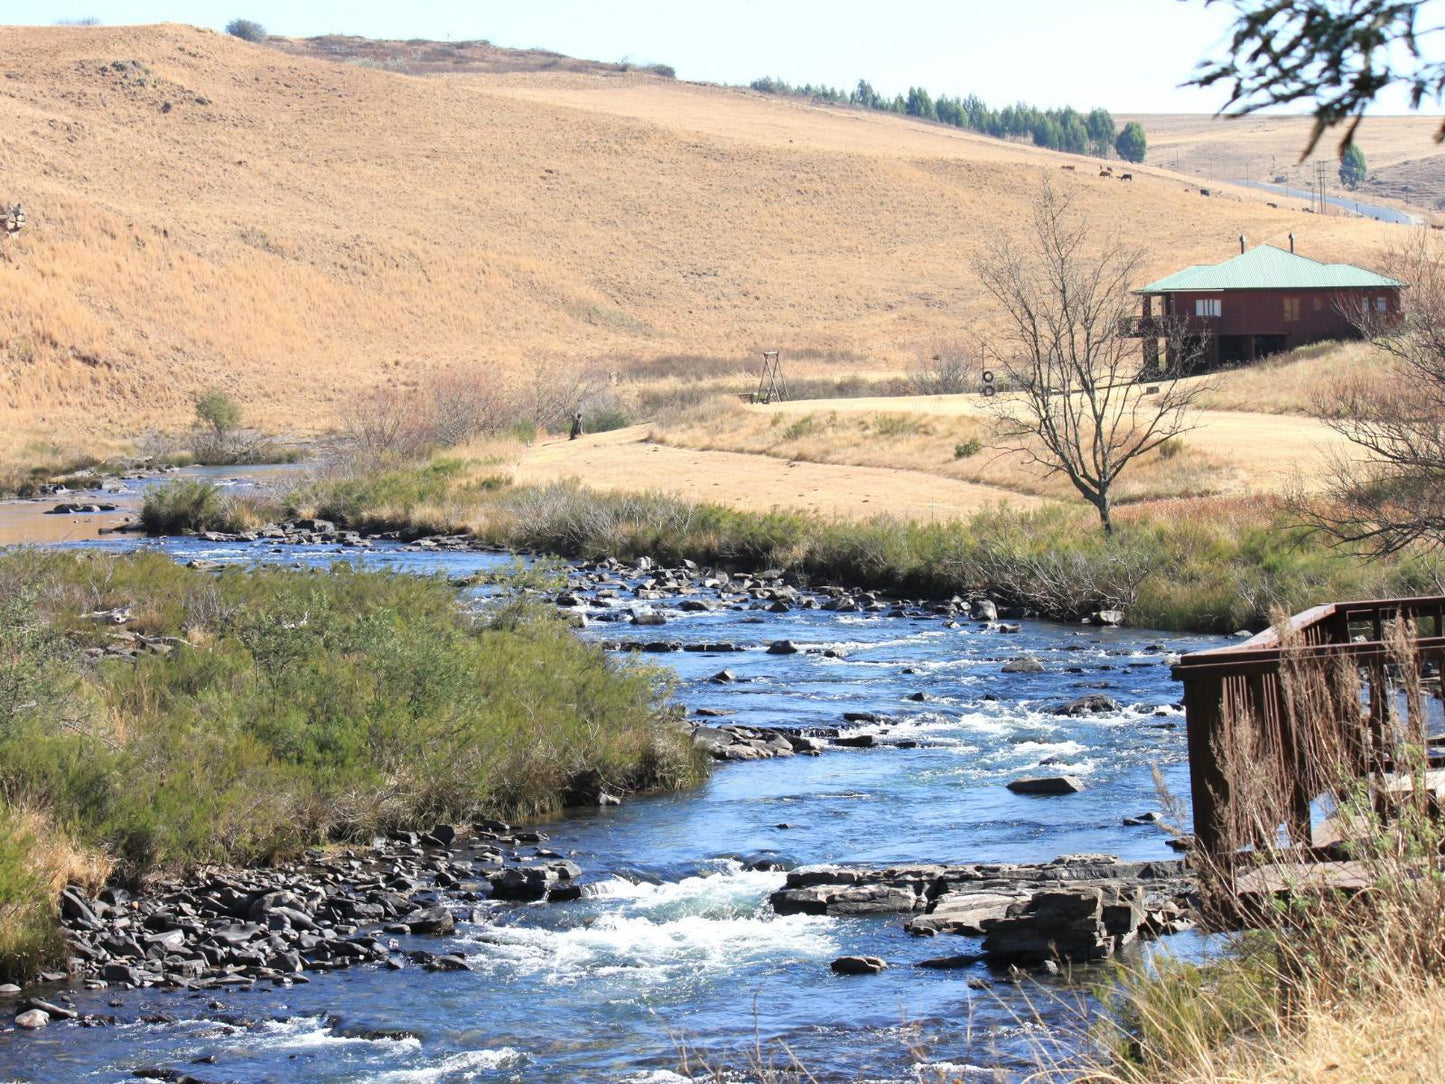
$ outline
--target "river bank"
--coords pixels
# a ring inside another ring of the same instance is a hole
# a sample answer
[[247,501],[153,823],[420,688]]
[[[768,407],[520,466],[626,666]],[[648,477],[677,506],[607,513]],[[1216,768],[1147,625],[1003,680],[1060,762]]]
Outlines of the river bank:
[[513,485],[495,457],[447,455],[420,465],[319,474],[278,498],[234,498],[194,485],[157,490],[148,497],[150,528],[158,534],[192,529],[248,538],[285,520],[322,521],[340,531],[382,537],[463,536],[496,548],[584,560],[648,558],[668,566],[685,562],[744,574],[780,569],[816,583],[931,598],[986,597],[998,605],[1069,623],[1114,610],[1135,627],[1223,633],[1264,628],[1276,610],[1296,610],[1324,598],[1407,595],[1427,589],[1435,582],[1428,564],[1411,554],[1367,562],[1308,533],[1276,498],[1180,500],[1122,510],[1114,535],[1105,537],[1088,511],[1059,505],[1026,511],[1002,507],[959,520],[930,522],[879,515],[865,520],[835,519],[798,511],[747,512],[716,504],[693,503],[655,492],[596,492],[575,481],[538,485]]

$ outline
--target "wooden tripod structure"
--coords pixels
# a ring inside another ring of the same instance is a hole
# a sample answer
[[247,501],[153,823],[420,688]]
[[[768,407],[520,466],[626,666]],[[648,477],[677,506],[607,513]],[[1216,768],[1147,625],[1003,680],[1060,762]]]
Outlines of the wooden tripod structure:
[[763,352],[763,365],[758,388],[754,396],[754,402],[769,403],[776,401],[784,401],[788,398],[786,380],[781,367],[779,352],[775,350]]

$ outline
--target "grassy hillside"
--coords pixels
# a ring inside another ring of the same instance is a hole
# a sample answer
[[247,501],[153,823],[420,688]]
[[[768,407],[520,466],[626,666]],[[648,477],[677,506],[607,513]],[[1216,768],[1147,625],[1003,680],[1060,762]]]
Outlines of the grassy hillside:
[[896,365],[927,340],[988,317],[968,259],[988,230],[1017,223],[1041,175],[1076,187],[1083,204],[1151,249],[1149,273],[1231,254],[1238,233],[1278,243],[1293,229],[1308,254],[1371,263],[1389,237],[1386,228],[1271,209],[1254,197],[1201,199],[1185,178],[1146,166],[1131,185],[1058,169],[1067,157],[920,123],[632,73],[598,71],[411,76],[358,64],[335,63],[177,25],[145,28],[0,28],[0,200],[24,201],[31,225],[0,249],[0,453],[39,434],[127,435],[147,426],[178,426],[199,388],[218,383],[238,397],[256,424],[305,430],[328,425],[339,403],[360,387],[411,380],[428,367],[466,366],[524,375],[584,359],[610,365],[674,354],[736,357],[767,345]]
[[[1139,121],[1147,129],[1150,162],[1213,179],[1267,181],[1282,175],[1290,186],[1308,190],[1314,180],[1316,162],[1326,162],[1330,195],[1345,196],[1338,182],[1337,146],[1343,130],[1325,135],[1313,157],[1301,163],[1299,158],[1307,144],[1313,120],[1307,116],[1258,115],[1220,119],[1202,115],[1139,115],[1119,119]],[[1426,115],[1370,116],[1362,123],[1356,138],[1367,159],[1371,176],[1356,194],[1360,200],[1393,205],[1427,215],[1445,210],[1445,146],[1434,141],[1441,118]]]

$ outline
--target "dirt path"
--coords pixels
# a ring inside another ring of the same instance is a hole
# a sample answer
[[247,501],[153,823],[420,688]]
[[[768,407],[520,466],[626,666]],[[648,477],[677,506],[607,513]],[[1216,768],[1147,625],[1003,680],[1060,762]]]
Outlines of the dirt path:
[[919,471],[795,462],[741,453],[682,449],[646,443],[647,427],[638,426],[570,441],[552,441],[531,447],[516,467],[518,482],[547,482],[575,476],[589,486],[610,490],[661,490],[689,500],[714,502],[749,510],[799,508],[827,515],[857,517],[885,513],[916,519],[961,517],[1005,502],[1016,508],[1037,507],[1041,499],[999,488],[947,479]]

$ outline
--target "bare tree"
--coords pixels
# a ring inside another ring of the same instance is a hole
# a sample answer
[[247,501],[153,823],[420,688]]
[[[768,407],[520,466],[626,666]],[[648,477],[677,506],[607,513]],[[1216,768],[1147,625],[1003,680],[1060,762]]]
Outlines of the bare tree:
[[[989,405],[1004,438],[1021,441],[1023,454],[1048,475],[1062,473],[1097,511],[1106,534],[1112,532],[1112,489],[1123,470],[1170,438],[1193,428],[1188,413],[1206,386],[1200,382],[1169,379],[1150,386],[1144,380],[1160,376],[1145,371],[1141,340],[1129,334],[1138,316],[1129,287],[1137,280],[1141,254],[1110,238],[1097,243],[1087,219],[1046,178],[1035,202],[1031,228],[1023,238],[998,235],[974,264],[986,288],[1002,308],[1004,332],[984,345],[984,352],[1004,374],[1011,393],[992,398]],[[1188,340],[1177,334],[1168,355],[1177,359],[1171,378],[1187,373],[1193,365]]]
[[498,430],[515,416],[515,407],[508,389],[494,376],[490,376],[477,369],[437,373],[419,389],[425,401],[422,406],[434,442],[447,448],[463,444],[481,434]]
[[421,410],[419,398],[414,392],[391,388],[375,388],[350,399],[339,411],[339,429],[333,451],[339,459],[376,462],[413,459],[423,454],[432,442],[428,426]]
[[1349,442],[1349,449],[1335,454],[1326,473],[1332,479],[1323,501],[1295,499],[1295,507],[1307,522],[1340,542],[1356,544],[1377,555],[1396,553],[1419,542],[1431,548],[1445,546],[1445,244],[1421,234],[1389,258],[1390,273],[1409,284],[1400,315],[1362,309],[1348,314],[1388,360],[1383,371],[1368,372],[1336,382],[1315,398],[1315,413]]
[[918,351],[909,373],[909,386],[918,395],[938,395],[957,394],[978,389],[981,367],[977,360],[977,352],[965,342],[950,339],[938,341]]
[[520,388],[521,414],[542,431],[561,429],[572,412],[583,410],[591,396],[602,386],[602,372],[597,364],[572,362],[556,357],[541,357],[536,360]]

